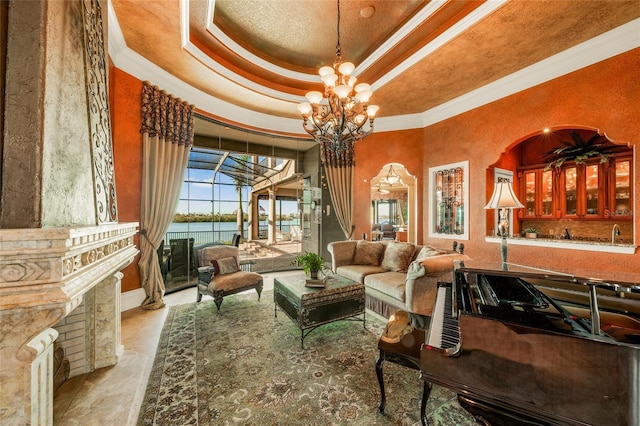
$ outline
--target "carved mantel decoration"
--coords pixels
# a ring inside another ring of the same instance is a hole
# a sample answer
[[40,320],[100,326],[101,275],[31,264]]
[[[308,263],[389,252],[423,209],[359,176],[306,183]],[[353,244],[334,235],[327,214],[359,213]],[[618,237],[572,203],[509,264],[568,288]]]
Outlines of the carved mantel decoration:
[[113,152],[111,137],[110,120],[107,87],[107,72],[104,42],[101,6],[99,0],[83,0],[83,13],[87,101],[87,106],[93,163],[94,185],[97,223],[113,223],[118,221],[117,210]]
[[132,262],[138,253],[133,238],[137,230],[137,223],[54,228],[0,229],[0,343],[0,424],[51,424],[53,399],[51,363],[54,343],[59,333],[52,327],[79,305],[86,294],[91,294],[88,310],[93,321],[85,355],[88,362],[88,371],[116,364],[121,351],[120,332],[120,271]]

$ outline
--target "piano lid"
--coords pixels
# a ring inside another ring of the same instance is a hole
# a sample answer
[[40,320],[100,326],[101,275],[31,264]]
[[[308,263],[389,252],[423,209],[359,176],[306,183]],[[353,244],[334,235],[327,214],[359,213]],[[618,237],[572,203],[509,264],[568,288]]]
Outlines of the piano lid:
[[495,262],[488,262],[473,260],[467,261],[456,261],[456,269],[461,272],[472,271],[476,273],[498,274],[506,276],[528,277],[530,278],[547,280],[550,282],[572,283],[580,286],[586,286],[593,285],[600,289],[612,291],[618,293],[631,293],[640,294],[640,283],[609,280],[591,277],[582,277],[572,274],[517,264],[509,263],[503,264]]

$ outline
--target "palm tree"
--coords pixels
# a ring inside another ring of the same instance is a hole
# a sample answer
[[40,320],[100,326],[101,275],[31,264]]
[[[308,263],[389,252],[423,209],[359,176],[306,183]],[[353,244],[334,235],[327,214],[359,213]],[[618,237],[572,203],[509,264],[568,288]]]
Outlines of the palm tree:
[[[244,184],[243,180],[236,177],[232,178],[232,180],[235,185],[236,191],[238,195],[238,208],[236,212],[237,222],[237,231],[241,239],[245,239],[244,230],[244,218],[243,205],[242,190],[245,185]],[[249,161],[249,155],[242,155],[237,157],[236,158],[236,162],[244,168],[246,168]]]

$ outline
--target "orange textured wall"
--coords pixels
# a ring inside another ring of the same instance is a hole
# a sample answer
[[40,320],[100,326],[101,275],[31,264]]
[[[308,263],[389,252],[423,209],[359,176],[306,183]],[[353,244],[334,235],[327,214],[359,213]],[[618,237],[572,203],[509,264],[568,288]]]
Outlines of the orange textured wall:
[[[141,81],[118,69],[112,69],[110,76],[110,98],[112,121],[112,132],[119,222],[140,222],[140,192],[142,177],[142,138],[140,134],[142,85]],[[123,270],[122,292],[133,290],[141,288],[141,281],[138,266],[139,255],[131,264]],[[134,243],[139,248],[139,235],[136,234]]]
[[[420,207],[423,201],[423,155],[422,129],[394,132],[374,133],[362,141],[355,144],[355,164],[354,189],[356,197],[355,216],[356,229],[353,238],[360,238],[365,233],[369,235],[371,231],[371,211],[370,180],[379,173],[383,166],[389,163],[402,163],[409,173],[417,178],[417,202]],[[418,243],[422,237],[422,211],[418,207]]]
[[[356,236],[370,233],[370,180],[388,162],[404,163],[410,173],[418,178],[418,242],[450,248],[450,240],[429,238],[426,225],[428,218],[428,168],[465,160],[470,160],[470,241],[464,241],[467,254],[476,259],[499,261],[498,245],[485,242],[486,228],[484,206],[490,197],[486,185],[488,178],[487,167],[497,162],[505,151],[524,137],[548,127],[575,125],[599,128],[611,139],[636,145],[640,139],[640,96],[640,81],[631,70],[640,69],[640,48],[629,52],[425,128],[394,132],[376,132],[356,145],[356,166],[354,179]],[[111,83],[114,147],[120,221],[139,221],[139,209],[142,156],[139,130],[141,82],[121,71],[115,69]],[[584,275],[640,282],[640,253],[629,255],[518,246],[510,246],[509,261]],[[123,291],[140,288],[137,260],[124,270]],[[636,188],[640,180],[640,163],[637,154],[634,165]],[[639,217],[637,213],[634,218],[635,241],[638,241]],[[640,211],[640,197],[635,198],[634,212]]]
[[[465,241],[466,253],[476,260],[500,261],[498,244],[485,242],[486,226],[484,206],[490,197],[487,193],[487,167],[497,162],[505,151],[524,137],[548,127],[576,125],[597,128],[613,140],[624,141],[635,147],[640,139],[640,80],[634,70],[640,69],[640,48],[626,53],[430,126],[425,128],[421,138],[413,132],[408,132],[411,143],[396,147],[405,132],[375,134],[357,145],[356,189],[364,192],[362,181],[371,177],[376,165],[393,161],[418,163],[411,157],[423,151],[422,172],[424,195],[421,199],[423,230],[423,242],[443,247],[450,246],[450,240],[428,237],[427,168],[465,160],[469,160],[470,176],[470,241]],[[509,261],[583,275],[640,282],[640,252],[633,255],[519,246],[509,247]],[[368,212],[368,199],[358,198],[356,207],[359,235],[364,231],[368,218],[362,212]],[[638,241],[640,198],[636,196],[634,210],[635,241]],[[640,180],[640,162],[637,154],[634,165],[636,188]],[[417,146],[422,139],[422,147]]]

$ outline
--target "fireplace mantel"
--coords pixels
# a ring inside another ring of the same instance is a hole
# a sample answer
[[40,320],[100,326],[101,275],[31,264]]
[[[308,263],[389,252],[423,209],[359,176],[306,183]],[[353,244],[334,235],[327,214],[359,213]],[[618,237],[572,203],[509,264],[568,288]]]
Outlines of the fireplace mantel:
[[94,330],[91,336],[87,356],[90,370],[116,364],[121,349],[120,336],[120,271],[132,262],[138,252],[133,240],[137,230],[137,222],[94,226],[85,226],[54,228],[0,229],[0,355],[0,424],[52,424],[52,345],[58,333],[51,327],[77,307],[87,293],[91,293],[91,315],[94,320]]

